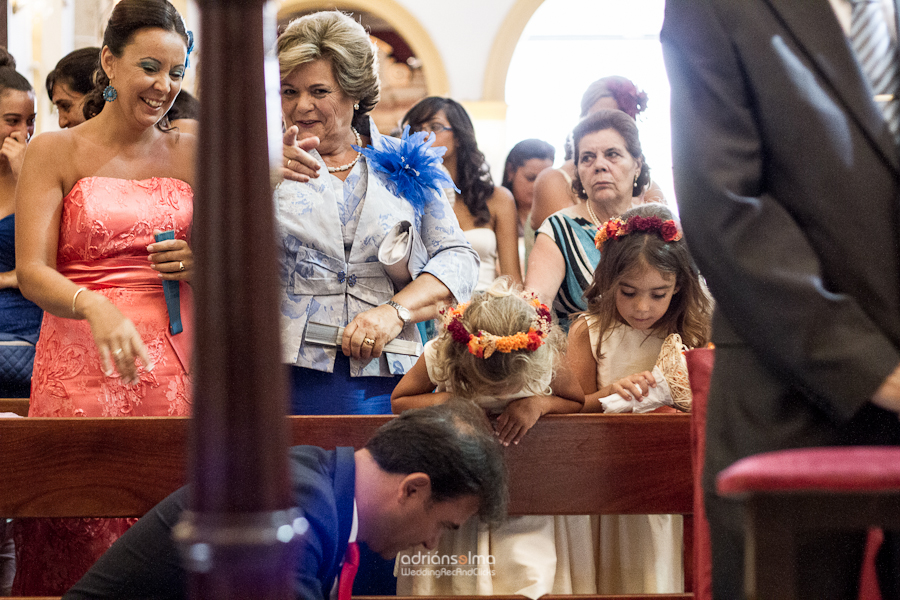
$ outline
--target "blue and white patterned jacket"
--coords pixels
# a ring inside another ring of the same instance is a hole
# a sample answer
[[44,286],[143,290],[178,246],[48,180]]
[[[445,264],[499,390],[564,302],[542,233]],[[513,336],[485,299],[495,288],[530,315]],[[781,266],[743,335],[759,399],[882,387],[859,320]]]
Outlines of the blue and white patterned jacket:
[[[337,348],[303,343],[303,335],[308,321],[345,326],[358,314],[389,300],[396,291],[376,256],[381,242],[395,224],[402,220],[414,223],[430,259],[414,276],[426,271],[445,284],[458,302],[467,302],[477,281],[479,262],[477,254],[468,243],[445,196],[437,193],[420,216],[407,200],[390,193],[381,175],[363,164],[365,198],[351,249],[346,260],[336,191],[330,184],[324,160],[313,150],[312,155],[319,161],[323,175],[306,183],[283,180],[275,190],[276,215],[281,245],[281,277],[284,285],[281,300],[282,360],[289,364],[332,373]],[[362,361],[351,359],[351,376],[386,376],[406,373],[417,359],[413,356],[385,353],[380,360]],[[397,338],[421,342],[417,328],[409,323]],[[371,135],[374,142],[380,135],[372,124]]]

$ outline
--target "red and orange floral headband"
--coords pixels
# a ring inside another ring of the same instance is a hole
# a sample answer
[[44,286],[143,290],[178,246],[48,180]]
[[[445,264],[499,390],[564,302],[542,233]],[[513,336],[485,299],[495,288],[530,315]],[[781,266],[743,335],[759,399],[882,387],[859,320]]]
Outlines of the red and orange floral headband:
[[656,233],[666,242],[674,242],[682,239],[682,234],[673,219],[664,220],[657,216],[644,217],[636,215],[625,220],[618,218],[611,219],[599,228],[594,239],[596,249],[601,250],[606,241],[621,238],[632,233]]
[[544,344],[544,339],[549,333],[552,323],[551,313],[548,307],[540,302],[532,292],[523,292],[523,297],[535,308],[535,315],[532,319],[528,331],[505,336],[498,336],[482,330],[472,333],[467,330],[461,319],[469,303],[461,304],[455,307],[447,307],[441,310],[443,324],[455,342],[467,345],[469,353],[479,358],[487,359],[496,351],[507,353],[523,350],[534,351]]

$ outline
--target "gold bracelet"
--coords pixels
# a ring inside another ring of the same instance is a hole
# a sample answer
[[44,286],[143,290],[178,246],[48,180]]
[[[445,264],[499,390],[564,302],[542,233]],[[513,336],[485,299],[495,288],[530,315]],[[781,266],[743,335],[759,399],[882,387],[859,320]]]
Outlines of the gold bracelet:
[[79,287],[76,291],[73,297],[72,304],[72,313],[76,315],[80,314],[76,311],[76,302],[78,297],[80,293],[87,290],[87,288],[83,287]]

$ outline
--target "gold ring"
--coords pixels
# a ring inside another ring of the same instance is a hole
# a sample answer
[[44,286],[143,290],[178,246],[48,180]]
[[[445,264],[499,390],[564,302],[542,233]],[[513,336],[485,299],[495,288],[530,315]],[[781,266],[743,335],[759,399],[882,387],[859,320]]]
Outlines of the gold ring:
[[291,165],[292,159],[288,159],[287,164],[287,168],[291,169]]
[[364,345],[373,346],[373,348],[375,344],[375,340],[371,338],[366,337],[363,342]]
[[179,270],[183,272],[184,270],[185,272],[185,266],[182,260],[179,262],[180,268]]
[[115,350],[114,349],[113,354],[116,356],[118,356],[122,354],[123,350],[120,348]]

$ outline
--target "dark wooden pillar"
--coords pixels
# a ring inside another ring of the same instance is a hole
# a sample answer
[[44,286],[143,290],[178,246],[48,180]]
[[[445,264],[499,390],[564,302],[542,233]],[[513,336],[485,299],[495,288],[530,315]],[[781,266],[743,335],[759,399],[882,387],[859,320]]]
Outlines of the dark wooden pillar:
[[0,46],[8,48],[8,11],[9,9],[8,0],[0,0]]
[[194,281],[196,334],[193,367],[194,402],[190,467],[191,508],[176,530],[190,575],[192,599],[291,599],[293,532],[294,518],[287,476],[287,382],[280,356],[278,309],[278,276],[273,208],[269,170],[264,69],[264,32],[269,43],[275,32],[275,22],[263,22],[263,0],[200,0],[202,56],[200,71],[201,110],[192,244],[198,264]]

